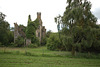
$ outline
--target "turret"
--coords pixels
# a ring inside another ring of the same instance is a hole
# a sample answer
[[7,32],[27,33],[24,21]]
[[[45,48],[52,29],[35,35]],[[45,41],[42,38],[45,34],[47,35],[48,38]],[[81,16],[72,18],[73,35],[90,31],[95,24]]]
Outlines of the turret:
[[37,12],[37,17],[40,21],[41,17],[41,12]]

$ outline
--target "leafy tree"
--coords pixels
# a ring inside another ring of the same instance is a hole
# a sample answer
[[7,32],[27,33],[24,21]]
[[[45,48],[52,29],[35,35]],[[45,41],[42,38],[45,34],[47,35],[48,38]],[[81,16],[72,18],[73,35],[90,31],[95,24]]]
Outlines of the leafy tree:
[[60,32],[61,28],[62,18],[60,14],[58,17],[55,17],[55,22],[56,22],[59,35],[60,41],[61,41],[60,33],[61,34]]
[[10,27],[8,22],[4,20],[6,15],[0,12],[0,41],[2,44],[3,45],[7,46],[7,45],[9,42],[9,37],[8,39],[9,35]]
[[47,31],[46,36],[48,39],[51,33],[52,35],[52,31],[50,29],[49,31]]
[[60,45],[62,50],[65,50],[65,48],[62,41],[64,39],[62,38],[63,36],[61,31],[62,27],[62,16],[60,15],[56,17],[55,18],[55,23],[56,21],[58,31],[60,43],[58,44]]
[[[71,44],[72,50],[72,54],[75,55],[75,51],[77,47],[81,52],[81,50],[82,48],[80,47],[84,46],[84,48],[88,48],[92,46],[93,44],[93,39],[95,39],[95,35],[94,37],[95,34],[92,34],[93,30],[92,32],[92,28],[95,28],[97,19],[91,12],[90,10],[91,8],[91,3],[89,1],[85,0],[67,0],[67,2],[68,6],[67,6],[62,19],[63,23],[62,21],[63,25],[63,29],[62,31],[66,34],[69,31],[70,33],[70,36],[72,38],[67,38],[66,41],[67,41],[70,46]],[[70,40],[71,42],[68,41]]]
[[8,37],[9,41],[8,46],[9,44],[9,43],[13,43],[14,41],[14,32],[12,31],[8,31]]

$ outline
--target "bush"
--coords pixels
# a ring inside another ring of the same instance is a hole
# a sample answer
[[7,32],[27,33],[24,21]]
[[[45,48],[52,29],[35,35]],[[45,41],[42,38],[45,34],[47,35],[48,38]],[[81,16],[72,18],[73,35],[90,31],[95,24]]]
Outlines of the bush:
[[15,43],[17,47],[21,47],[24,46],[24,38],[19,36],[16,40]]
[[43,38],[42,39],[41,44],[42,46],[46,45],[47,41],[46,39],[48,38],[45,37]]
[[2,43],[0,41],[0,47],[2,47]]
[[57,33],[52,33],[54,34],[51,34],[49,38],[48,37],[47,42],[46,46],[47,44],[47,49],[52,50],[62,50],[63,49],[63,45],[62,45],[58,35]]
[[12,47],[16,47],[18,45],[16,44],[12,42],[11,42],[9,46]]

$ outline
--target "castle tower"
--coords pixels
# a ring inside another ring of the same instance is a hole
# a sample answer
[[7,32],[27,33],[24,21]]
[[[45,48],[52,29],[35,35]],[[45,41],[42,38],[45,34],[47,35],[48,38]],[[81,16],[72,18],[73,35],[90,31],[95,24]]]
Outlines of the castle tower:
[[41,20],[41,12],[37,12],[37,19]]
[[15,41],[19,35],[18,30],[18,24],[16,23],[14,23],[14,28],[15,26],[14,31],[14,44],[15,42]]

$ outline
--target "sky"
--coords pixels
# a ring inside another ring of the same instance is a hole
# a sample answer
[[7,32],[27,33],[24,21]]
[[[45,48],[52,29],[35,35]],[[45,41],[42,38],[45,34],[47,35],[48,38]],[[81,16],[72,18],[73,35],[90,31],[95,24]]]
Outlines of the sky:
[[[9,22],[11,27],[14,27],[14,23],[20,24],[24,24],[22,25],[27,26],[28,17],[29,13],[31,15],[31,19],[34,21],[37,17],[37,12],[41,12],[41,17],[43,24],[43,26],[45,26],[48,32],[48,30],[51,30],[53,32],[57,32],[57,26],[54,20],[54,17],[58,16],[59,14],[62,15],[63,15],[64,12],[67,5],[66,2],[68,0],[0,0],[0,12],[4,13],[6,16],[5,20]],[[88,0],[92,3],[92,7],[91,10],[94,15],[98,18],[98,20],[97,24],[100,24],[100,0]]]

